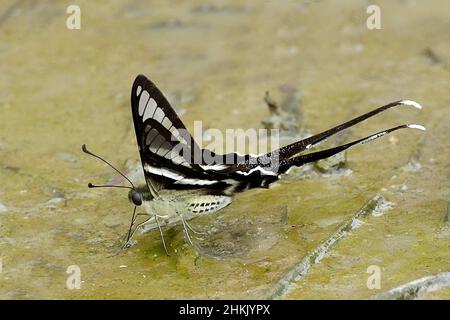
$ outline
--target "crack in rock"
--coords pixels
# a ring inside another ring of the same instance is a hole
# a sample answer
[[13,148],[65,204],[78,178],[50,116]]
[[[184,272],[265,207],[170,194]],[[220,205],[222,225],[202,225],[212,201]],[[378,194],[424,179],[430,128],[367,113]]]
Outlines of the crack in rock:
[[429,292],[436,291],[442,288],[450,285],[450,271],[446,271],[438,274],[417,279],[378,295],[373,298],[375,300],[404,300],[421,299],[423,295]]
[[319,263],[323,258],[337,243],[348,235],[354,228],[359,226],[362,221],[361,219],[375,212],[379,211],[381,206],[387,202],[383,196],[378,193],[369,200],[347,221],[340,226],[337,231],[313,250],[308,253],[289,271],[272,287],[266,298],[269,299],[282,299],[302,277],[309,273],[310,270],[313,265]]

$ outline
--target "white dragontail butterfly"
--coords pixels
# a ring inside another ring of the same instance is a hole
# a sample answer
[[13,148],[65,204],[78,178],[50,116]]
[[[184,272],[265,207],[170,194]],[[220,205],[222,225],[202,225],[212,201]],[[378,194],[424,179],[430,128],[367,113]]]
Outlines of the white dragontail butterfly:
[[[419,103],[409,100],[401,100],[390,103],[320,133],[265,154],[257,155],[242,155],[238,153],[220,154],[201,148],[195,141],[160,90],[146,76],[140,75],[135,78],[131,93],[131,108],[138,147],[147,185],[137,187],[123,174],[104,159],[92,153],[83,144],[82,151],[102,160],[123,176],[132,186],[93,185],[89,183],[88,187],[116,187],[129,188],[129,199],[134,205],[133,214],[125,245],[130,246],[130,239],[140,226],[148,230],[158,227],[164,248],[168,254],[161,227],[163,225],[169,225],[182,221],[189,242],[188,225],[186,221],[200,215],[215,212],[230,204],[234,193],[257,187],[267,187],[293,166],[301,166],[306,163],[317,161],[339,153],[352,146],[369,142],[396,130],[407,128],[425,130],[424,126],[413,124],[403,124],[333,148],[301,155],[300,153],[313,147],[331,136],[390,108],[404,105],[422,109]],[[143,214],[148,217],[136,226],[137,217]],[[144,208],[144,213],[137,214],[136,210],[139,206]],[[214,159],[214,163],[206,162],[205,158]]]

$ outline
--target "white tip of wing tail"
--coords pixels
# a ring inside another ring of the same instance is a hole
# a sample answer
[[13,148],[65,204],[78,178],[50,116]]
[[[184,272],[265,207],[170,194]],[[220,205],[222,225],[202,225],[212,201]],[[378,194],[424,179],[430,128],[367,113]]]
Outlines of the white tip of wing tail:
[[424,126],[416,124],[410,124],[406,126],[409,128],[416,129],[424,131],[426,131],[426,128]]
[[401,100],[400,103],[404,105],[407,105],[412,106],[418,109],[422,109],[422,106],[418,103],[414,101],[410,100]]

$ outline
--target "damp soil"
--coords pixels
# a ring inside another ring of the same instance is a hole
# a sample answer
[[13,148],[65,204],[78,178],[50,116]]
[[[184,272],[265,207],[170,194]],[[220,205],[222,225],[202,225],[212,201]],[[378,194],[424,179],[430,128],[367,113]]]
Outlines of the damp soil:
[[[378,1],[382,11],[382,30],[367,30],[366,2],[356,1],[264,1],[177,2],[113,1],[106,5],[90,1],[78,1],[82,14],[81,30],[66,29],[66,7],[59,1],[31,1],[5,0],[0,5],[0,298],[126,299],[207,298],[222,299],[265,298],[286,274],[338,230],[370,199],[380,193],[390,205],[365,218],[292,285],[282,299],[352,298],[367,299],[414,280],[448,271],[450,264],[448,208],[450,199],[450,100],[449,95],[450,73],[450,7],[447,1]],[[256,189],[237,195],[232,204],[218,213],[192,220],[191,226],[205,234],[194,236],[194,247],[186,243],[181,225],[163,230],[171,255],[166,257],[157,231],[136,236],[137,243],[130,250],[120,251],[120,241],[127,229],[132,209],[123,190],[88,190],[87,182],[103,183],[115,176],[109,168],[80,152],[83,142],[125,171],[139,162],[130,112],[129,99],[132,80],[141,72],[153,80],[168,97],[190,130],[195,120],[202,120],[203,128],[264,128],[262,121],[271,116],[263,98],[267,90],[275,100],[282,101],[286,86],[299,92],[298,108],[304,132],[315,133],[396,99],[412,99],[425,106],[421,111],[406,107],[388,111],[349,130],[344,139],[349,141],[400,123],[418,123],[427,127],[427,131],[402,131],[353,149],[346,153],[345,168],[318,170],[312,166],[296,170],[268,189]],[[68,266],[79,265],[81,272],[81,289],[69,290],[66,285]],[[374,265],[381,269],[380,287],[369,289],[367,269]],[[450,299],[448,286],[424,296],[435,299]]]

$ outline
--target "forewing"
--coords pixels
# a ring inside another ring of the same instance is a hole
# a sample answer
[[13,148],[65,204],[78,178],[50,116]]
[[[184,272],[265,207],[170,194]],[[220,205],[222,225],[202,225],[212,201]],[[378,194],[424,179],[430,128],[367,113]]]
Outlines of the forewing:
[[137,141],[143,167],[147,181],[157,189],[166,188],[173,186],[187,186],[202,187],[219,183],[223,176],[202,169],[195,157],[200,156],[202,151],[159,89],[148,79],[140,74],[135,80],[132,88],[131,99],[132,112]]

